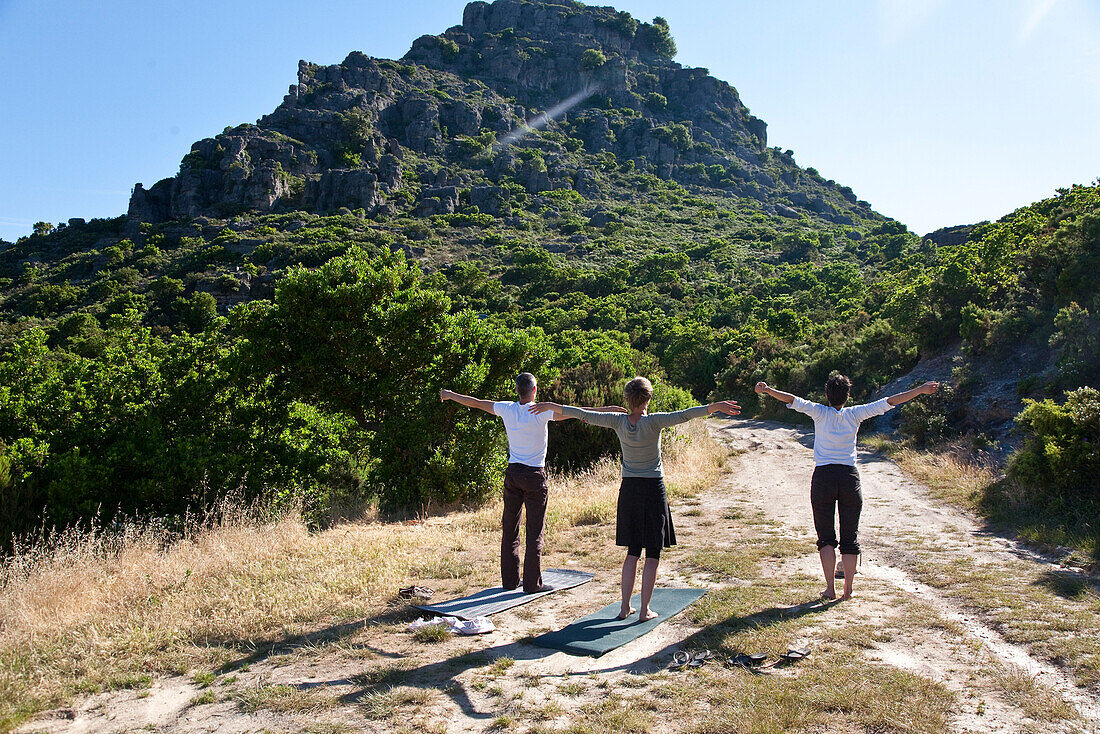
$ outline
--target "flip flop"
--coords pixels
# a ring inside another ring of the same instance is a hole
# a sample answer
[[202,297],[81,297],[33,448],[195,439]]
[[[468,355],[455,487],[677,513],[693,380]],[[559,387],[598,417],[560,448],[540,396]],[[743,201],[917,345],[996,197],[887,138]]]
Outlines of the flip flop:
[[753,654],[739,653],[727,661],[730,666],[743,668],[752,672],[757,672],[755,669],[761,666],[766,659],[766,654],[761,653]]
[[692,654],[689,664],[689,667],[700,667],[710,660],[715,658],[714,653],[710,650],[705,648]]
[[798,661],[810,655],[810,648],[791,648],[779,656],[780,662],[789,663]]
[[684,650],[677,650],[674,654],[672,661],[668,667],[669,670],[678,671],[683,669],[689,665],[692,659],[692,655],[688,652]]

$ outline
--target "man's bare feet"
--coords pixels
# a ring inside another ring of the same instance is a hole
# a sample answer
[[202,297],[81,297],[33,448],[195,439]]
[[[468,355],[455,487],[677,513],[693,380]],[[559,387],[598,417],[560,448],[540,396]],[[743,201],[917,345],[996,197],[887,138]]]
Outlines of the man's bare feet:
[[632,607],[625,611],[620,611],[619,615],[617,615],[617,619],[621,620],[625,619],[631,615],[635,613],[636,610]]
[[654,619],[659,616],[657,613],[651,610],[648,610],[640,614],[639,619],[640,623]]
[[840,601],[851,599],[853,595],[851,591],[847,591],[841,596],[839,598]]
[[834,600],[837,598],[836,595],[835,590],[831,589],[827,589],[820,594],[820,598],[824,600]]

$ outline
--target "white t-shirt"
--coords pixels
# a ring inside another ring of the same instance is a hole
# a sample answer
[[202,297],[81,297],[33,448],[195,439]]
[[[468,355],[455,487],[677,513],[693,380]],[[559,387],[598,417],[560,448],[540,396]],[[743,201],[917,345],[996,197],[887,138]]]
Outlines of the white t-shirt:
[[796,397],[787,409],[792,409],[810,416],[815,422],[814,457],[815,465],[840,464],[854,467],[856,463],[856,436],[859,426],[864,420],[884,414],[894,407],[888,403],[886,398],[868,404],[846,407],[840,410]]
[[518,463],[533,467],[544,467],[547,448],[547,423],[553,419],[553,411],[548,411],[537,415],[530,412],[529,408],[531,403],[523,404],[511,401],[500,401],[493,404],[494,411],[504,422],[509,444],[509,463]]

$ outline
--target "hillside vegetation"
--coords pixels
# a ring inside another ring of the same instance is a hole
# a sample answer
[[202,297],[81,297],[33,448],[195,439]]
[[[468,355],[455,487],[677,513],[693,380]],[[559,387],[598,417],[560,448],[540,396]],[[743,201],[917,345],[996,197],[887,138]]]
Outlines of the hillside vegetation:
[[[1020,397],[1063,402],[1063,391],[1097,383],[1100,240],[1100,189],[1076,186],[997,221],[965,228],[954,239],[917,237],[814,169],[799,168],[791,151],[767,146],[765,126],[724,82],[671,61],[676,49],[666,22],[573,3],[500,1],[468,5],[462,25],[418,40],[401,61],[379,60],[355,52],[334,67],[300,63],[297,83],[273,114],[195,144],[175,177],[135,190],[128,214],[115,219],[37,225],[35,234],[0,246],[0,497],[3,539],[37,526],[148,512],[178,516],[230,493],[301,505],[313,522],[367,498],[413,512],[433,502],[478,501],[490,492],[502,458],[498,425],[437,400],[440,387],[505,398],[519,369],[538,373],[545,396],[586,404],[619,403],[621,380],[638,372],[656,378],[660,408],[721,396],[763,412],[750,388],[760,378],[814,398],[832,369],[852,375],[859,400],[941,350],[964,344],[950,388],[934,404],[907,406],[902,428],[917,441],[934,441],[963,431],[1001,440],[980,400],[984,369],[1026,349],[1028,370],[1014,377]],[[583,466],[609,449],[607,436],[569,424],[553,427],[556,466]],[[1024,420],[1039,456],[1046,422]],[[1062,476],[1058,456],[1016,465],[1050,466]],[[1045,484],[1048,472],[1031,470],[1021,481]],[[1096,441],[1072,456],[1095,462]],[[545,111],[570,98],[573,106],[552,116]]]

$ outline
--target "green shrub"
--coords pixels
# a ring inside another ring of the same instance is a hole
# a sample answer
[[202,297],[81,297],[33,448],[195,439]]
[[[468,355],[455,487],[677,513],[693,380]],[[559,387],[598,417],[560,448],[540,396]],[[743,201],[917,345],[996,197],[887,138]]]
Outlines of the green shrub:
[[293,268],[277,288],[273,302],[252,302],[233,311],[234,322],[246,339],[240,353],[247,373],[266,375],[289,397],[354,421],[364,437],[363,453],[370,460],[366,483],[386,507],[417,509],[432,501],[476,500],[491,491],[504,459],[497,449],[501,436],[498,425],[452,403],[440,404],[438,393],[443,386],[476,395],[507,394],[507,387],[517,372],[541,366],[540,349],[521,332],[508,331],[470,312],[450,313],[450,299],[422,281],[422,273],[401,254],[385,251],[375,258],[357,247],[314,270]]
[[450,61],[455,59],[458,56],[460,49],[457,43],[453,40],[439,36],[438,39],[438,45],[441,51],[444,60]]
[[680,123],[671,123],[653,128],[653,134],[659,139],[672,145],[680,152],[685,152],[691,149],[693,142],[691,131],[687,125]]
[[606,63],[607,59],[605,55],[599,49],[586,49],[582,55],[580,62],[582,68],[589,71],[592,71],[601,67]]
[[660,111],[666,109],[668,104],[667,98],[662,94],[655,92],[650,92],[645,97],[645,104],[651,109],[655,111]]
[[1023,486],[1056,505],[1069,506],[1079,502],[1100,503],[1100,390],[1088,386],[1067,393],[1065,403],[1060,405],[1049,399],[1038,402],[1025,398],[1025,408],[1016,418],[1018,427],[1025,435],[1025,444],[1012,458],[1009,465],[1009,475]]
[[639,30],[656,56],[663,59],[670,60],[677,54],[676,44],[671,34],[667,21],[662,16],[654,17],[653,24],[642,24]]

